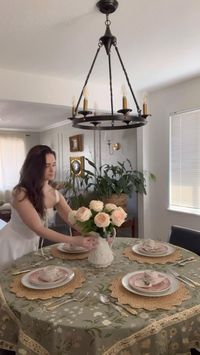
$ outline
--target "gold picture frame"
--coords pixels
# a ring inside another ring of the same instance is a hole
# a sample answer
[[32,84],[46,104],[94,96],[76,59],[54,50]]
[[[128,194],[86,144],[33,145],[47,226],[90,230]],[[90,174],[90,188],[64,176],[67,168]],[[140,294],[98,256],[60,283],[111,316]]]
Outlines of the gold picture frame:
[[70,157],[70,174],[72,175],[79,176],[83,176],[84,174],[83,169],[84,171],[84,156],[81,156],[77,157]]
[[69,137],[70,152],[74,152],[83,151],[83,134],[78,134],[80,135],[76,135]]

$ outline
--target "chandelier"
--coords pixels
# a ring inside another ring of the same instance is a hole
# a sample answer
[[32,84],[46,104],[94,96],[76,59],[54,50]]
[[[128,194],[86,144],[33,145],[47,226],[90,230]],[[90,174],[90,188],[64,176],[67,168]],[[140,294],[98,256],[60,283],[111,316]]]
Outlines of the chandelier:
[[[72,117],[68,117],[72,122],[73,127],[90,130],[115,130],[135,128],[145,125],[147,122],[147,117],[150,116],[147,112],[147,105],[145,101],[143,104],[143,111],[140,109],[131,85],[123,62],[118,49],[116,37],[112,35],[110,28],[111,22],[109,19],[109,14],[115,12],[118,6],[118,0],[100,0],[96,5],[101,13],[106,14],[106,19],[105,23],[106,27],[105,33],[99,40],[98,47],[82,89],[80,96],[76,105],[73,104],[72,111]],[[85,94],[86,90],[86,87],[98,55],[104,45],[108,59],[109,76],[110,98],[110,102],[111,112],[108,114],[97,114],[96,111],[94,113],[88,109],[88,101]],[[123,71],[134,102],[136,107],[137,113],[131,115],[132,109],[128,107],[126,94],[123,92],[122,107],[115,114],[113,107],[113,91],[112,78],[111,55],[111,49],[113,46],[115,50]],[[83,95],[84,97],[83,110],[79,110],[79,105]]]

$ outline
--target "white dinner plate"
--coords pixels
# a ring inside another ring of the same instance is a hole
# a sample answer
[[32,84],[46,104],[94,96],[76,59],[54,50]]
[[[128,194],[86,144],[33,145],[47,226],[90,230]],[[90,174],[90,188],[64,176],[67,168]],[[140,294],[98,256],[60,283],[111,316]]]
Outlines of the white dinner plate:
[[89,250],[83,247],[79,246],[71,247],[70,244],[66,243],[62,243],[58,245],[57,248],[59,251],[67,253],[76,254],[85,253],[89,251]]
[[30,276],[39,271],[41,271],[46,267],[42,268],[35,269],[26,274],[22,277],[21,282],[25,287],[33,289],[50,289],[62,286],[64,285],[73,279],[74,275],[74,271],[71,269],[66,267],[60,266],[56,266],[58,267],[66,272],[66,276],[54,282],[44,282],[37,284],[35,282],[35,284],[29,281]]
[[143,250],[140,249],[142,244],[143,243],[139,243],[132,246],[132,250],[137,254],[144,256],[153,257],[160,257],[170,255],[175,251],[175,247],[166,243],[163,243],[164,246],[166,246],[166,251],[160,252],[150,252]]
[[149,297],[159,297],[168,295],[174,293],[178,288],[178,284],[179,284],[175,277],[174,277],[171,275],[164,273],[160,273],[163,274],[168,279],[170,283],[170,287],[165,290],[158,292],[159,291],[153,292],[149,291],[145,290],[145,291],[131,287],[129,284],[129,278],[139,273],[146,271],[147,270],[142,270],[140,271],[132,272],[125,275],[122,279],[122,284],[124,288],[133,293],[139,295]]

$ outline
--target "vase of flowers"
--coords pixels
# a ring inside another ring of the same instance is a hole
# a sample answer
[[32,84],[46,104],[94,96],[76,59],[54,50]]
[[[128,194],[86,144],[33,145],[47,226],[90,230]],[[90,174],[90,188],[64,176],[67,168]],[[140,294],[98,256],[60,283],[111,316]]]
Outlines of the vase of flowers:
[[104,205],[103,201],[93,200],[89,203],[89,208],[81,207],[77,210],[72,210],[69,215],[69,221],[71,224],[75,224],[79,227],[82,234],[85,235],[95,235],[98,239],[98,243],[96,248],[89,253],[88,260],[93,266],[98,267],[106,267],[110,265],[113,260],[113,256],[112,247],[113,241],[116,235],[116,228],[121,226],[124,223],[127,216],[126,212],[120,207],[118,207],[114,204],[109,203]]

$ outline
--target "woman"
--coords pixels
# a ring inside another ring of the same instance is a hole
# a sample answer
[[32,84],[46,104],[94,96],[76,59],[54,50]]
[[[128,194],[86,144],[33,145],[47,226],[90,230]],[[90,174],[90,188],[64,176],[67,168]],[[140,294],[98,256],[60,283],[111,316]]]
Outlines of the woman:
[[30,149],[25,160],[20,173],[20,180],[13,190],[12,194],[11,209],[11,219],[4,228],[0,230],[0,267],[5,266],[23,255],[38,249],[39,241],[39,237],[44,238],[56,242],[67,242],[75,246],[79,245],[90,250],[95,247],[96,242],[94,237],[73,236],[68,236],[49,229],[45,223],[47,219],[48,211],[55,207],[62,219],[69,224],[68,219],[68,215],[70,208],[63,196],[50,185],[51,181],[55,178],[56,168],[56,159],[55,152],[49,147],[45,145],[38,145]]

